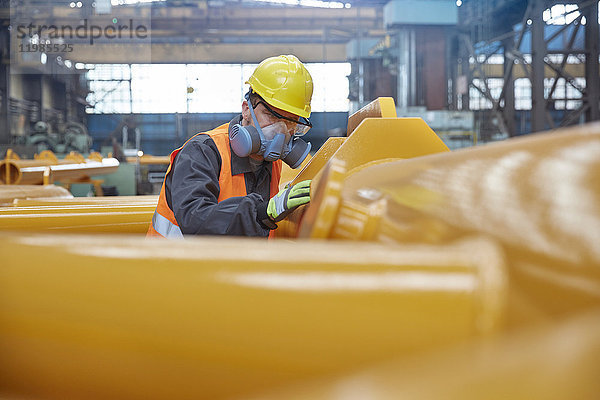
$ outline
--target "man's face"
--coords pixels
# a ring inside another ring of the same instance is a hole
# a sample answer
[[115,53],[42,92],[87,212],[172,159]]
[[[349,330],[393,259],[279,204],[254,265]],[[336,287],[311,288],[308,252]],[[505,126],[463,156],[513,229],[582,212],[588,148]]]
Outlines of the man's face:
[[[293,122],[282,119],[279,118],[270,112],[262,103],[258,103],[254,110],[256,118],[261,128],[263,128],[278,123],[283,123],[288,129],[278,133],[286,134],[286,145],[292,137],[294,131],[295,125]],[[255,125],[250,112],[248,102],[245,100],[242,106],[243,125]],[[295,120],[299,120],[299,117],[292,113],[272,106],[271,109],[285,117]],[[274,132],[269,132],[268,130],[264,132],[266,140],[271,140],[274,136]]]

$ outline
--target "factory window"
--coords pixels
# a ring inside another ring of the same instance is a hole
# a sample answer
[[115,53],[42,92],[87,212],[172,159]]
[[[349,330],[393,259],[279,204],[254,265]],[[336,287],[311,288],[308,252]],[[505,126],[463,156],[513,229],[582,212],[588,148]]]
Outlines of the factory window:
[[[566,4],[556,4],[551,7],[547,9],[543,12],[543,19],[547,24],[556,25],[567,25],[571,23],[580,16],[579,6],[576,4]],[[585,17],[582,17],[581,21],[584,25],[586,22]],[[600,12],[599,10],[598,22],[600,23]]]
[[316,63],[305,65],[313,77],[314,87],[312,106],[313,111],[322,112],[347,112],[349,109],[349,86],[348,77],[351,72],[351,63]]
[[[574,84],[577,88],[563,78],[559,78],[554,92],[552,97],[554,100],[554,108],[558,110],[573,110],[579,108],[582,104],[582,93],[578,88],[585,89],[585,78],[575,78]],[[545,81],[546,96],[548,95],[554,81],[555,80],[547,79]]]
[[90,92],[87,98],[88,103],[96,105],[92,110],[96,113],[131,113],[131,96],[130,98],[131,73],[129,65],[125,64],[118,64],[108,65],[100,64],[98,65],[87,65],[84,67],[90,70],[87,74]]
[[515,86],[514,91],[515,97],[515,110],[529,110],[532,108],[532,104],[531,93],[532,95],[531,86],[531,81],[526,78],[520,78],[515,80]]
[[[492,109],[493,107],[492,101],[481,92],[486,92],[485,84],[482,79],[474,78],[469,90],[470,99],[469,102],[471,110],[475,110]],[[503,79],[499,78],[488,78],[486,81],[492,98],[497,99],[499,98],[503,84]]]
[[[247,87],[244,83],[256,67],[255,64],[134,64],[130,65],[85,65],[90,70],[87,74],[91,92],[86,100],[93,106],[88,108],[87,113],[186,113],[200,113],[239,112],[240,104]],[[348,95],[349,90],[347,77],[350,73],[350,63],[314,63],[306,65],[314,80],[314,89],[312,105],[313,111],[321,112],[348,111],[349,107]]]
[[576,4],[556,4],[543,12],[543,19],[547,24],[558,25],[564,25],[569,24],[579,17],[580,13]]
[[[488,56],[484,54],[482,54],[477,56],[477,59],[478,63],[483,64],[483,63],[488,64],[503,64],[504,62],[504,56],[501,54],[493,54]],[[472,57],[470,57],[469,62],[470,60],[470,64],[474,64],[476,60]]]
[[[182,64],[171,65],[165,64],[137,64],[132,66],[132,113],[163,113],[186,112],[186,65]],[[216,96],[220,96],[219,92]]]

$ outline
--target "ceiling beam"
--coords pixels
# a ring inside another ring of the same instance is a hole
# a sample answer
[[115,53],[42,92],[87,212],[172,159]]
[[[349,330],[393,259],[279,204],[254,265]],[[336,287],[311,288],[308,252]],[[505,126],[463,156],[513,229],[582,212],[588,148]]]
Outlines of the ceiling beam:
[[282,54],[294,54],[304,62],[347,62],[345,44],[327,44],[323,45],[279,43],[249,44],[225,44],[221,43],[213,44],[154,44],[150,46],[146,45],[118,44],[95,44],[91,46],[75,46],[73,52],[64,54],[64,57],[76,62],[93,63],[234,63],[257,63],[270,56]]

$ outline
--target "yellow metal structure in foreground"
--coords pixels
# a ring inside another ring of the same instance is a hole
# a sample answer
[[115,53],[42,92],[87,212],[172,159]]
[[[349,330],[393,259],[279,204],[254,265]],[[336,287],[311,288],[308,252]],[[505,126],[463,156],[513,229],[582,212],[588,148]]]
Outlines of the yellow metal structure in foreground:
[[332,156],[346,140],[346,137],[330,137],[314,155],[308,163],[295,175],[286,180],[282,179],[280,185],[284,185],[288,183],[295,184],[304,180],[313,179],[316,174],[321,170]]
[[282,162],[282,169],[280,179],[280,186],[282,189],[285,185],[287,183],[298,174],[298,171],[300,171],[311,161],[312,157],[310,153],[297,169],[293,169],[288,165]]
[[362,121],[367,118],[397,118],[395,103],[392,97],[379,97],[351,115],[348,120],[346,136],[350,136]]
[[365,243],[328,243],[198,238],[182,241],[150,240],[131,237],[15,235],[1,234],[0,239],[0,281],[2,297],[0,304],[0,395],[33,398],[138,399],[217,399],[250,393],[312,377],[351,370],[393,357],[439,348],[471,338],[487,336],[500,328],[505,301],[506,279],[501,255],[493,244],[475,238],[446,246],[387,246]]
[[[303,385],[265,395],[264,399],[417,399],[594,398],[599,389],[600,231],[600,124],[587,125],[451,153],[421,120],[386,117],[386,105],[378,101],[373,109],[351,118],[355,128],[328,158],[318,152],[300,173],[313,179],[311,205],[295,211],[277,231],[296,240],[197,238],[182,241],[144,240],[141,235],[116,237],[6,233],[0,235],[0,396],[14,398],[146,398],[245,398],[296,383]],[[13,219],[13,229],[56,218],[54,226],[41,222],[38,229],[97,230],[103,224],[112,233],[132,222],[142,233],[150,220],[153,200],[124,199],[119,202],[43,204],[2,208],[0,221]],[[135,208],[148,207],[145,223],[134,220]]]
[[445,243],[470,235],[485,235],[501,245],[507,258],[514,284],[511,288],[512,313],[510,319],[513,324],[545,319],[595,305],[600,306],[600,195],[600,124],[567,129],[550,134],[541,134],[471,149],[406,160],[382,162],[345,174],[343,163],[325,174],[327,178],[303,217],[299,233],[301,237],[389,243]]
[[596,399],[600,391],[600,364],[600,309],[571,318],[566,321],[511,334],[492,343],[479,341],[432,354],[387,362],[341,377],[320,379],[260,396],[245,396],[244,399],[261,400],[345,400],[366,399],[389,400],[405,399],[420,400],[479,400],[534,399],[555,400],[578,399]]
[[[356,112],[350,119],[349,126],[357,125],[351,132],[350,136],[346,138],[330,138],[307,165],[290,183],[294,184],[307,179],[312,179],[312,196],[323,196],[327,190],[320,190],[317,194],[316,187],[329,188],[340,185],[331,181],[320,183],[323,172],[332,168],[331,163],[344,164],[344,172],[339,179],[343,180],[347,172],[357,170],[371,164],[391,160],[411,158],[438,153],[449,152],[448,148],[427,125],[421,118],[395,118],[395,107],[392,113],[389,102],[378,100],[368,105],[366,112]],[[301,220],[305,206],[294,212],[287,220],[280,223],[276,233],[276,237],[298,237],[298,225]],[[379,114],[393,116],[384,118],[374,118],[370,116]],[[315,238],[323,236],[316,234],[309,237]]]

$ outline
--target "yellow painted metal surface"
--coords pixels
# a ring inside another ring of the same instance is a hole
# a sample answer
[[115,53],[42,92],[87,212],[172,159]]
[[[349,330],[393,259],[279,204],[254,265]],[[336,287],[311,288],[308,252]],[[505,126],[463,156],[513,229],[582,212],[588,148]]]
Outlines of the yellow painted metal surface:
[[366,118],[396,118],[397,116],[394,99],[390,97],[381,97],[376,99],[351,115],[348,120],[347,131],[347,136],[351,135],[359,124]]
[[280,180],[280,188],[283,188],[288,183],[297,175],[299,171],[303,170],[306,166],[308,164],[311,162],[312,157],[310,153],[297,169],[293,169],[288,165],[286,163],[282,163],[282,168]]
[[89,204],[82,204],[21,207],[16,206],[8,207],[0,207],[0,230],[21,231],[59,231],[77,233],[137,233],[142,234],[146,233],[156,206],[154,203],[133,204],[129,203],[117,204]]
[[20,156],[10,148],[6,150],[5,159],[20,160]]
[[[351,173],[368,165],[392,159],[411,158],[436,153],[450,151],[447,147],[427,125],[421,118],[395,118],[395,107],[392,98],[379,98],[354,114],[351,118],[353,124],[360,124],[348,138],[330,138],[314,156],[310,163],[292,180],[292,184],[308,179],[312,179],[311,190],[311,196],[320,196],[326,198],[328,206],[332,204],[333,197],[315,192],[315,187],[321,187],[320,181],[326,166],[337,161],[336,167],[330,168],[337,171],[336,177],[343,179],[339,172],[339,163],[343,163],[344,173]],[[300,223],[307,207],[300,207],[280,223],[275,235],[284,238],[297,237]],[[319,212],[312,216],[320,215],[318,225],[325,226],[331,223],[325,220],[330,213]],[[338,184],[333,182],[328,182],[321,186],[329,189]],[[323,234],[315,233],[303,237],[324,238]]]
[[119,163],[115,158],[104,158],[102,162],[94,161],[89,161],[82,163],[51,165],[45,165],[49,162],[45,160],[3,160],[0,164],[0,184],[44,184],[44,174],[49,175],[51,181],[77,181],[92,176],[113,173],[118,169]]
[[243,399],[264,400],[353,400],[357,399],[386,400],[408,399],[419,400],[478,400],[535,399],[554,400],[577,399],[596,399],[600,391],[600,364],[600,308],[592,312],[577,316],[561,323],[511,335],[492,343],[474,343],[434,354],[387,362],[343,377],[327,378],[298,385],[259,396],[244,396]]
[[332,157],[346,161],[348,172],[354,168],[375,160],[389,158],[413,158],[435,153],[448,152],[448,148],[422,119],[418,118],[369,118],[363,120],[354,132],[340,147]]
[[140,157],[127,157],[127,162],[132,163],[138,163],[144,165],[152,165],[157,164],[170,165],[170,156],[156,156],[144,154]]
[[396,356],[412,354],[495,333],[501,324],[506,282],[502,257],[495,245],[477,238],[445,246],[385,246],[367,243],[270,242],[258,239],[199,238],[182,241],[149,240],[127,237],[0,234],[0,252],[3,256],[0,277],[2,300],[0,304],[0,395],[29,398],[144,399],[217,399],[250,393],[325,374],[347,371]]
[[304,180],[313,179],[316,174],[322,169],[332,156],[336,152],[346,139],[345,137],[330,137],[312,157],[309,164],[304,167],[294,178],[291,182],[293,184],[298,183]]
[[13,206],[23,207],[42,206],[53,206],[62,205],[66,206],[83,205],[103,205],[120,204],[122,205],[129,204],[133,205],[150,204],[156,205],[158,201],[158,196],[154,195],[141,195],[139,196],[119,196],[97,197],[58,198],[54,198],[50,197],[46,198],[23,198],[15,199],[12,203]]
[[[301,206],[295,210],[284,220],[278,223],[278,227],[275,232],[275,238],[295,238],[299,237],[315,239],[323,239],[328,237],[331,226],[335,221],[340,202],[340,193],[346,173],[344,162],[337,159],[333,159],[326,165],[323,177],[320,181],[311,183],[311,201],[319,205],[314,207]],[[300,233],[299,230],[302,225],[308,231]]]
[[25,214],[36,214],[41,215],[45,214],[68,213],[90,213],[130,212],[154,210],[157,205],[150,203],[137,204],[125,203],[120,203],[112,204],[108,203],[92,204],[88,203],[86,204],[64,204],[41,206],[22,206],[0,207],[0,216],[7,216]]
[[148,211],[144,209],[143,211],[117,211],[109,212],[105,211],[99,212],[95,210],[91,212],[66,212],[17,214],[9,215],[0,215],[0,231],[28,231],[32,232],[53,231],[58,231],[72,233],[130,233],[145,234],[149,226],[154,210]]
[[[380,163],[347,174],[340,192],[339,206],[336,210],[328,233],[316,228],[317,221],[305,218],[299,231],[302,237],[310,237],[313,230],[319,230],[319,238],[377,241],[385,243],[445,243],[467,235],[485,235],[503,246],[513,279],[510,320],[516,325],[549,318],[600,304],[600,123],[546,133],[475,148],[413,159]],[[327,209],[332,202],[315,200],[309,207],[312,214],[324,213],[312,207]]]
[[277,229],[277,236],[296,240],[193,238],[180,241],[150,240],[122,235],[117,237],[61,235],[54,232],[146,232],[157,197],[25,201],[0,209],[0,230],[52,231],[52,235],[0,231],[0,397],[113,399],[204,398],[244,398],[278,388],[260,399],[417,399],[594,398],[599,391],[600,299],[600,124],[591,124],[450,153],[422,120],[387,117],[385,105],[378,118],[362,118],[349,138],[336,138],[307,164],[295,179],[313,179],[311,204],[299,208]]
[[46,201],[41,206],[37,200],[29,201],[36,205],[24,206],[0,207],[0,230],[21,231],[44,231],[51,230],[55,231],[91,233],[146,233],[156,206],[156,196],[150,196],[149,201],[142,201],[132,200],[126,201],[120,200],[106,201],[70,199],[66,202]]
[[62,200],[65,200],[73,197],[71,193],[65,189],[59,186],[51,185],[40,186],[38,185],[0,185],[0,205],[11,205],[15,199],[37,198],[41,197],[48,198],[58,198]]
[[[300,237],[314,239],[327,239],[333,223],[335,223],[340,203],[341,193],[346,175],[346,163],[338,159],[333,159],[328,163],[323,176],[317,187],[310,188],[313,193],[312,201],[319,206],[309,207],[298,211],[292,215],[291,222],[295,223],[294,237]],[[303,226],[304,231],[298,232],[301,226]]]
[[[422,119],[418,118],[367,118],[362,121],[352,134],[348,137],[331,158],[335,158],[344,161],[348,172],[365,164],[382,159],[395,158],[412,158],[442,152],[450,152],[447,147]],[[322,169],[313,179],[318,182],[321,176]]]

